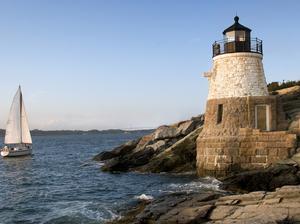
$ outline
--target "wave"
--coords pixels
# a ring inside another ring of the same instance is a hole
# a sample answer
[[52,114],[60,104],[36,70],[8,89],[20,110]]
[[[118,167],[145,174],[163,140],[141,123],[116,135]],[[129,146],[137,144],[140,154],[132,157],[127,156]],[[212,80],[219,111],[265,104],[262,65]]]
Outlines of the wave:
[[153,200],[154,199],[153,196],[144,194],[142,194],[138,196],[133,197],[136,199],[147,201]]
[[52,210],[45,218],[42,223],[46,224],[69,223],[75,224],[78,223],[85,223],[90,224],[109,221],[110,220],[115,219],[119,217],[116,213],[112,211],[112,209],[104,205],[100,205],[95,203],[89,202],[75,201],[70,202],[61,202],[53,204]]
[[199,192],[207,190],[219,191],[223,191],[220,188],[220,186],[221,182],[214,178],[210,177],[203,177],[205,178],[200,178],[195,181],[192,181],[188,183],[176,183],[169,184],[166,190],[162,190],[161,192],[170,193],[181,192],[185,192],[189,193],[194,192]]

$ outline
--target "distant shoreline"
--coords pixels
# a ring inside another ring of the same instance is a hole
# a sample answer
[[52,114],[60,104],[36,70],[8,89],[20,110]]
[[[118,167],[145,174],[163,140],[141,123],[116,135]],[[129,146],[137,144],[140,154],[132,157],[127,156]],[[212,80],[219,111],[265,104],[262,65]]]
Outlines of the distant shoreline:
[[[135,133],[139,133],[143,132],[147,133],[152,131],[155,129],[151,129],[131,130],[114,129],[100,130],[90,130],[86,131],[80,130],[41,130],[35,129],[30,131],[33,136],[53,135],[74,135],[93,134],[118,134]],[[5,135],[5,131],[4,129],[0,129],[0,136],[4,136]]]

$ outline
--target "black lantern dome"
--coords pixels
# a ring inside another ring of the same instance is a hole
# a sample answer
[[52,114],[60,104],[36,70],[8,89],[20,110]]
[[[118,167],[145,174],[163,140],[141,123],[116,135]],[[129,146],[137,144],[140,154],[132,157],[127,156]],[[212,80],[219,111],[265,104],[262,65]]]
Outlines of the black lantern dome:
[[240,17],[236,16],[234,17],[234,21],[235,21],[233,25],[224,30],[223,33],[224,35],[229,32],[234,31],[242,31],[250,33],[251,32],[251,28],[250,30],[249,28],[244,26],[239,23],[239,18]]
[[257,38],[253,39],[251,39],[251,29],[240,24],[239,21],[239,17],[235,15],[234,20],[234,24],[229,27],[223,31],[224,39],[220,41],[216,41],[213,45],[213,57],[218,55],[227,53],[244,52],[251,52],[258,53],[262,54],[262,41]]

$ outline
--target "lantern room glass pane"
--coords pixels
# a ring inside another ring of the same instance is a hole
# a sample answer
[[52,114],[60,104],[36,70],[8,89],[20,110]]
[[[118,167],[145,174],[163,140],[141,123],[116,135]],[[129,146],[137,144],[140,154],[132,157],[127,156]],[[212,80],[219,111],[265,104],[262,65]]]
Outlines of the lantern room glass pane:
[[246,39],[245,31],[235,31],[235,40],[238,41],[245,41]]
[[228,42],[235,41],[235,31],[229,31],[231,32],[227,32],[225,35],[225,38]]

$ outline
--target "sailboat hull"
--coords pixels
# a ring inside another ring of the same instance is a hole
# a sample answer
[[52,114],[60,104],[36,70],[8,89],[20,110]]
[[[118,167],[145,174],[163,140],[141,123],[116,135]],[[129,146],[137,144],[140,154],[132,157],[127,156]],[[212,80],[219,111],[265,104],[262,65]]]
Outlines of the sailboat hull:
[[1,156],[4,157],[15,157],[22,156],[31,155],[32,151],[32,148],[28,148],[18,147],[12,148],[10,149],[6,147],[1,150]]

